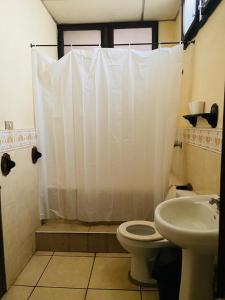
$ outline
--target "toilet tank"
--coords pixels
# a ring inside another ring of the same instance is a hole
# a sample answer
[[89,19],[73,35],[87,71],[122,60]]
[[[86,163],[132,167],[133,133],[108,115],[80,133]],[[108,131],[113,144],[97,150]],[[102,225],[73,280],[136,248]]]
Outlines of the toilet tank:
[[185,190],[176,190],[176,198],[180,197],[189,196],[193,196],[197,194],[193,191]]
[[177,190],[175,185],[174,185],[169,188],[165,201],[166,200],[167,200],[180,197],[189,196],[193,196],[197,194],[193,191],[185,190]]

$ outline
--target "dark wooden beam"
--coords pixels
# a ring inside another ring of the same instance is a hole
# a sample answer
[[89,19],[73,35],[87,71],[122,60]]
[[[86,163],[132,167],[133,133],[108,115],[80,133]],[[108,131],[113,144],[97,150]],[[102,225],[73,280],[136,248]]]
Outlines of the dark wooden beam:
[[[220,211],[219,232],[219,240],[218,257],[217,288],[217,298],[221,298],[225,297],[225,129],[225,105],[224,105],[223,120],[223,125],[222,146],[221,167],[220,189]],[[225,104],[225,91],[224,93],[224,104]]]

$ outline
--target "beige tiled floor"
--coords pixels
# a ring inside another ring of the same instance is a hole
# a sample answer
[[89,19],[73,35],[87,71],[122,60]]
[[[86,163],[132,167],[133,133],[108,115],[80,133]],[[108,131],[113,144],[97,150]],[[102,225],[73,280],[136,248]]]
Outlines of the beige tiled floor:
[[89,289],[87,295],[86,300],[123,300],[127,299],[132,300],[140,300],[140,291],[136,291],[110,290],[93,290]]
[[58,288],[54,288],[36,287],[30,298],[32,300],[65,300],[83,300],[85,296],[86,292],[86,290],[84,289],[74,289]]
[[7,293],[3,296],[2,300],[25,300],[29,299],[29,297],[33,290],[33,287],[16,286],[12,286]]
[[128,273],[130,266],[130,259],[129,254],[113,253],[100,253],[96,254],[92,253],[70,252],[42,252],[38,251],[32,258],[9,291],[3,298],[3,300],[60,300],[64,299],[69,300],[144,300],[159,300],[158,295],[156,290],[145,290],[131,283],[128,279]]
[[130,258],[121,258],[101,257],[96,257],[89,286],[90,288],[107,289],[117,289],[138,290],[139,287],[131,283],[128,279],[128,274],[130,267]]
[[38,286],[56,287],[79,288],[87,288],[92,266],[95,258],[89,257],[66,257],[54,256],[51,260],[49,264],[41,278],[38,283]]
[[142,291],[142,300],[159,300],[158,292],[154,291]]
[[20,274],[15,283],[15,285],[34,286],[36,285],[44,270],[49,262],[51,258],[51,256],[35,256],[37,255],[33,256],[26,266],[22,273]]

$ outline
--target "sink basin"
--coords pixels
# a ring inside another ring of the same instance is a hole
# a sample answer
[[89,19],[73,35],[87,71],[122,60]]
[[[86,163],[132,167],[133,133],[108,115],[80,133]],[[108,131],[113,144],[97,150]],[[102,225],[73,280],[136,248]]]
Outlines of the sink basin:
[[169,200],[162,203],[156,208],[155,215],[155,225],[160,234],[175,244],[184,249],[191,249],[199,252],[216,254],[218,247],[219,216],[215,205],[210,205],[209,200],[213,197],[217,197],[214,195],[202,196],[182,197]]
[[182,248],[182,273],[179,300],[209,300],[213,299],[213,294],[214,258],[217,253],[218,243],[219,221],[219,216],[216,205],[209,204],[209,199],[218,197],[215,195],[203,195],[199,196],[187,196],[168,200],[158,205],[155,211],[155,225],[160,234],[176,245]]

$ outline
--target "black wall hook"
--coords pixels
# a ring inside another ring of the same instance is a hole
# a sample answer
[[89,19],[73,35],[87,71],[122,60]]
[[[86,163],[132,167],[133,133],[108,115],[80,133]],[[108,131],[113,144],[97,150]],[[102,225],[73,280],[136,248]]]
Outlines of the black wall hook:
[[31,157],[32,159],[33,164],[37,164],[35,163],[39,160],[38,159],[42,157],[42,155],[38,150],[36,146],[35,145],[32,149]]
[[8,153],[4,153],[1,159],[1,170],[3,175],[6,176],[12,171],[10,170],[16,166],[16,163],[15,162],[11,160],[10,155]]

